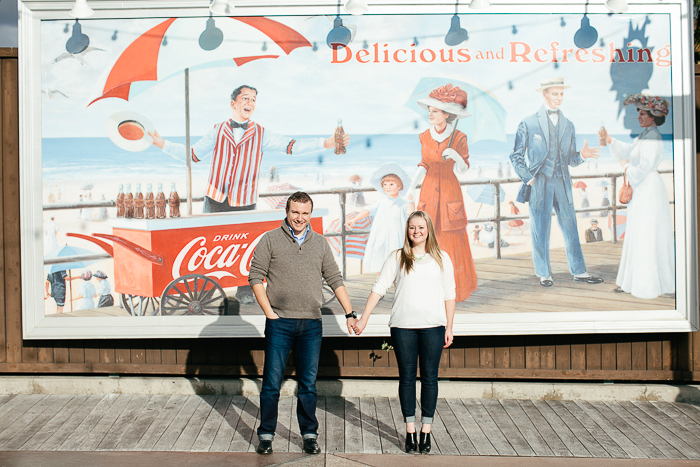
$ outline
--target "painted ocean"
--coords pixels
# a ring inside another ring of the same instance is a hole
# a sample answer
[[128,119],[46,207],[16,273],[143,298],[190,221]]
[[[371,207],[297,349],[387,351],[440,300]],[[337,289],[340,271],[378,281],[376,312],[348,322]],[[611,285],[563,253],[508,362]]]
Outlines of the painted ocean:
[[[165,154],[153,146],[142,152],[135,153],[122,150],[106,138],[43,138],[42,143],[43,181],[89,180],[94,181],[107,180],[129,183],[156,178],[162,182],[183,180],[185,172],[184,163]],[[270,166],[275,166],[282,181],[293,183],[295,178],[322,175],[329,178],[359,174],[366,180],[377,167],[384,163],[395,162],[411,175],[420,160],[420,145],[417,133],[401,135],[351,135],[351,142],[345,155],[335,155],[331,150],[298,156],[291,156],[276,152],[266,152],[261,167],[262,176],[269,172]],[[507,135],[507,142],[481,141],[469,145],[471,169],[483,168],[487,177],[494,176],[488,172],[500,162],[505,167],[514,144],[514,135]],[[206,160],[192,166],[194,180],[206,178],[210,161]],[[672,135],[664,135],[664,159],[673,159]],[[577,135],[577,147],[582,148],[584,139],[588,140],[591,146],[597,143],[597,135]],[[614,135],[624,142],[632,142],[632,137],[627,135]],[[600,161],[610,161],[608,151],[604,150]],[[172,141],[184,144],[184,138],[167,138]],[[192,137],[192,143],[198,141],[199,137]]]

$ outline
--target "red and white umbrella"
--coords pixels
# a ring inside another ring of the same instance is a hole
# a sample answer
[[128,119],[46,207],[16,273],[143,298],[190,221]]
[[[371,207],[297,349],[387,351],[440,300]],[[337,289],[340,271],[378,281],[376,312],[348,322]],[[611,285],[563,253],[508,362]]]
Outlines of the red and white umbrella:
[[[352,258],[363,259],[368,236],[368,234],[362,235],[351,235],[346,238],[346,251],[347,257]],[[362,230],[371,228],[373,216],[368,216],[354,225],[354,230]],[[337,254],[341,253],[342,246],[340,237],[328,237],[327,239],[330,245]],[[341,231],[340,219],[335,219],[330,224],[324,233],[336,233]],[[345,223],[352,221],[360,212],[351,212],[345,216]]]
[[[626,228],[626,214],[618,212],[616,214],[616,229],[617,239],[620,240],[624,239]],[[612,233],[612,214],[608,214],[608,227]]]
[[[276,196],[272,197],[267,197],[266,200],[269,204],[272,209],[286,209],[286,204],[289,196]],[[267,192],[292,192],[301,191],[301,188],[287,183],[282,184],[274,185],[269,186]]]
[[[157,83],[180,74],[186,69],[194,70],[224,66],[239,67],[249,62],[261,59],[275,59],[300,47],[311,47],[310,42],[293,29],[279,22],[263,17],[219,17],[215,18],[169,18],[136,38],[120,55],[98,85],[98,90],[90,105],[99,100],[112,97],[128,100]],[[217,41],[216,36],[221,40],[220,45],[208,51]],[[163,41],[167,34],[167,45],[163,46]],[[261,45],[265,52],[261,54]]]

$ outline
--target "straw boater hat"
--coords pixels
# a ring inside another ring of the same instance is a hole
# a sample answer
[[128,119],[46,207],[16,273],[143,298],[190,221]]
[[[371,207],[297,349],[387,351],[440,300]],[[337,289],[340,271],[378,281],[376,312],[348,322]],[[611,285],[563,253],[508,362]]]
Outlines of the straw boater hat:
[[99,270],[97,270],[94,274],[95,277],[101,279],[107,279],[108,277],[103,271]]
[[632,94],[624,100],[623,105],[633,105],[638,109],[645,110],[657,117],[669,115],[669,103],[664,98],[657,96],[647,96],[639,93],[637,94]]
[[106,127],[108,136],[113,143],[122,149],[132,152],[139,152],[148,149],[153,143],[153,138],[147,133],[155,131],[154,127],[150,120],[144,116],[131,111],[122,111],[116,113],[109,117]]
[[428,97],[419,99],[417,102],[420,107],[427,111],[429,110],[428,107],[433,107],[454,115],[460,118],[471,116],[472,114],[466,110],[467,104],[467,93],[458,87],[453,87],[452,84],[447,84],[432,91]]
[[591,219],[590,223],[593,225],[597,225],[598,224],[598,220],[596,219]]
[[564,78],[553,78],[542,82],[540,87],[536,89],[536,92],[541,92],[551,87],[561,87],[565,89],[572,87],[569,85],[564,85]]
[[370,184],[381,193],[383,193],[383,188],[381,184],[381,181],[383,177],[389,174],[394,174],[401,180],[403,187],[399,192],[399,196],[403,195],[409,187],[410,183],[410,179],[406,172],[396,163],[387,163],[378,168],[372,175],[370,179]]

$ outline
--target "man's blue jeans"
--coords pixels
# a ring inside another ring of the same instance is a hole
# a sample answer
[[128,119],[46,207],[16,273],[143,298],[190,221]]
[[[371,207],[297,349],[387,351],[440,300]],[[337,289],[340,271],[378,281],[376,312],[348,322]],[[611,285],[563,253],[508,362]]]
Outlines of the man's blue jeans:
[[317,394],[315,384],[317,376],[322,337],[322,319],[297,319],[279,318],[274,320],[267,319],[265,327],[265,356],[263,374],[263,381],[260,398],[260,425],[257,431],[259,439],[273,439],[277,424],[279,395],[286,365],[290,352],[293,348],[298,386],[297,416],[302,439],[317,438],[318,423],[316,415]]
[[438,371],[445,338],[445,326],[438,327],[413,329],[391,327],[391,333],[392,341],[396,356],[399,373],[399,396],[402,413],[406,423],[415,422],[416,396],[416,385],[418,362],[420,362],[421,400],[422,424],[432,424],[438,396]]

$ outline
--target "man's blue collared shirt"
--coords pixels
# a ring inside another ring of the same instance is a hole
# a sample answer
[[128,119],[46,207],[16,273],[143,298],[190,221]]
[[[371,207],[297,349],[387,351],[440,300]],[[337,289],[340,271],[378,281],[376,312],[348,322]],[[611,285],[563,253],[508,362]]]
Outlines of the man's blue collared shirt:
[[286,220],[285,221],[285,222],[289,230],[293,237],[297,242],[300,246],[303,243],[309,231],[310,227],[308,224],[307,227],[304,232],[302,236],[300,237],[297,236],[292,228]]

